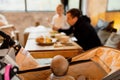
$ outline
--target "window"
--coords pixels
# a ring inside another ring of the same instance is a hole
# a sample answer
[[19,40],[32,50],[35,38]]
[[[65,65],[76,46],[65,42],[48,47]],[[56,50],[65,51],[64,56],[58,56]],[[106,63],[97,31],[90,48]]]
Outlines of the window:
[[24,0],[0,0],[0,11],[24,11],[25,9]]
[[79,0],[69,0],[69,9],[74,8],[78,8],[79,10]]
[[[61,3],[60,0],[0,0],[0,11],[55,11],[56,6]],[[69,0],[69,9],[74,8],[79,8],[79,0]]]
[[120,3],[119,5],[120,1],[120,0],[108,0],[107,11],[120,11]]
[[57,5],[60,4],[60,0],[27,0],[27,10],[30,11],[54,11]]

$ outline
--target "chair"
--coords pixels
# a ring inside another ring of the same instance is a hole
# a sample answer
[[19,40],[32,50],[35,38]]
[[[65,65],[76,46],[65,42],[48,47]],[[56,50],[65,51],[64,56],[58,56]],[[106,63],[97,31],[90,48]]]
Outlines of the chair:
[[15,29],[15,26],[11,24],[9,25],[2,26],[1,25],[0,30],[4,32],[10,36],[12,37],[10,38],[14,38],[12,39],[19,41],[19,31]]
[[110,22],[106,21],[105,21],[101,19],[99,19],[97,24],[95,28],[96,32],[97,32],[98,36],[99,37],[102,44],[104,45],[110,36],[112,32],[118,32],[116,31],[118,30],[113,27],[114,23],[114,21],[108,21]]
[[[103,68],[107,74],[103,77],[103,80],[119,80],[120,78],[119,76],[120,72],[120,51],[116,49],[108,47],[97,47],[99,48],[95,48],[91,50],[89,50],[87,51],[82,54],[75,57],[73,57],[72,61],[83,60],[90,59],[100,66],[101,66],[102,70]],[[97,80],[99,80],[98,78]]]

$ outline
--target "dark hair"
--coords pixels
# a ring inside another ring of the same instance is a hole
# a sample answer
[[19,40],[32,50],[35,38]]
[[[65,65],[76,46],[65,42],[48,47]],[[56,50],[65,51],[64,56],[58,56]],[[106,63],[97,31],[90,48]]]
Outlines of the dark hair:
[[70,9],[67,13],[71,13],[71,16],[74,18],[75,17],[79,18],[82,14],[82,11],[78,10],[80,9],[72,8],[74,9]]

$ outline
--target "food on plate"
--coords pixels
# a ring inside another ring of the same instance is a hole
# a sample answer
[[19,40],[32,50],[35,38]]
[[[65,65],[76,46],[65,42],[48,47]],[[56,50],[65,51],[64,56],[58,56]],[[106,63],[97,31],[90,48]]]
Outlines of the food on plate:
[[47,37],[39,36],[41,37],[37,37],[36,40],[37,43],[43,43],[47,44],[52,43],[52,39],[48,37]]
[[41,36],[36,38],[36,42],[40,43],[44,43],[44,38],[45,37]]
[[46,37],[45,42],[48,43],[52,43],[52,39],[48,37]]
[[50,34],[52,38],[55,38],[55,34],[57,34],[59,32],[57,31],[52,30],[51,32],[50,30]]

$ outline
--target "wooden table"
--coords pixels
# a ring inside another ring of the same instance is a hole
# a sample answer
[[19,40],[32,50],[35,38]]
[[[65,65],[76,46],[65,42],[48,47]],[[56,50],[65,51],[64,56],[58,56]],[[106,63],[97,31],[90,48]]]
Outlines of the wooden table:
[[[39,35],[44,33],[30,33],[30,34],[27,41],[26,46],[25,44],[25,49],[29,51],[34,58],[51,58],[55,56],[56,55],[62,55],[67,58],[70,57],[72,57],[76,55],[81,53],[82,51],[82,49],[79,45],[72,41],[70,41],[70,43],[63,45],[65,46],[59,47],[54,47],[53,45],[45,46],[38,45],[35,40],[36,37],[41,36]],[[47,34],[46,32],[45,34]]]

